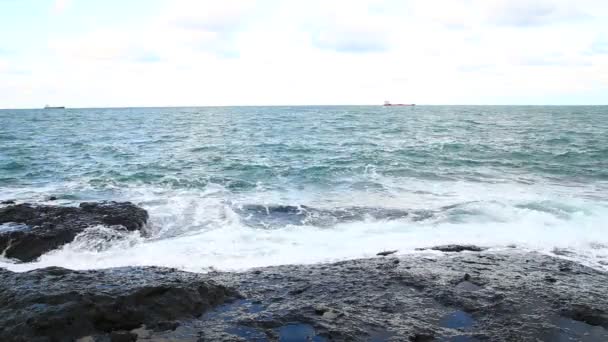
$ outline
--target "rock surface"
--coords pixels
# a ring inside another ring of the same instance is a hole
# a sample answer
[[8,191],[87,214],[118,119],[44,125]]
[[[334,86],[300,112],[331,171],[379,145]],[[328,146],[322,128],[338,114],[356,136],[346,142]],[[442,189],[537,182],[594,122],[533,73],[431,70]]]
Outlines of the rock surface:
[[391,250],[389,251],[382,251],[377,253],[376,255],[379,256],[386,256],[394,254],[398,252],[398,250]]
[[89,227],[98,225],[113,226],[121,226],[130,231],[141,229],[147,222],[148,214],[145,210],[129,202],[108,202],[90,203],[84,202],[78,207],[71,207],[40,205],[33,205],[27,203],[7,206],[0,209],[0,224],[15,223],[20,225],[13,229],[0,230],[0,250],[5,257],[17,259],[23,261],[32,261],[48,251],[58,248],[74,239],[76,235]]
[[465,251],[480,252],[487,249],[487,248],[477,246],[473,245],[460,245],[452,244],[450,245],[444,245],[425,248],[419,248],[416,250],[432,250],[446,252],[461,252]]
[[124,268],[109,270],[77,272],[54,268],[18,274],[3,270],[0,282],[0,326],[10,327],[0,332],[0,341],[22,341],[21,337],[45,336],[52,331],[59,341],[74,337],[89,341],[129,340],[135,336],[138,341],[496,341],[608,341],[608,274],[565,260],[539,254],[511,251],[449,254],[423,253],[416,255],[355,260],[328,264],[267,267],[240,273],[213,273],[200,275],[159,268]]
[[209,309],[233,297],[239,297],[236,293],[205,279],[198,274],[182,272],[176,270],[151,267],[145,268],[122,268],[92,271],[73,271],[56,267],[52,267],[23,273],[14,273],[0,268],[0,341],[71,341],[85,336],[108,335],[112,341],[126,341],[138,336],[128,331],[139,327],[143,324],[153,329],[174,326],[169,323],[177,319],[189,319],[196,318]]
[[[288,332],[308,334],[320,341],[584,341],[608,341],[608,274],[568,261],[538,254],[513,252],[409,256],[348,261],[326,265],[273,267],[237,274],[226,273],[215,275],[214,279],[241,292],[247,300],[222,307],[207,314],[205,320],[193,322],[190,326],[196,331],[203,331],[207,341],[221,340],[230,335],[252,340],[281,340]],[[183,324],[176,332],[188,330]]]

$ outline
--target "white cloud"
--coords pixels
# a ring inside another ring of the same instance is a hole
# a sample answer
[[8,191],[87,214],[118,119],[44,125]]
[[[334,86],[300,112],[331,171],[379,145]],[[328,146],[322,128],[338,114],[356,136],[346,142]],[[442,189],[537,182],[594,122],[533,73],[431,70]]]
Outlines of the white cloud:
[[[386,99],[402,102],[435,103],[485,103],[493,101],[515,102],[522,98],[576,98],[577,94],[596,91],[608,85],[608,55],[589,51],[601,51],[597,33],[608,28],[607,24],[592,18],[608,14],[608,9],[598,1],[584,0],[571,12],[572,1],[554,1],[544,10],[544,0],[528,6],[527,2],[466,0],[458,1],[320,1],[187,1],[168,1],[145,16],[132,13],[127,21],[118,21],[95,29],[50,35],[45,45],[49,49],[38,54],[17,55],[0,63],[0,88],[12,91],[0,93],[0,106],[38,106],[48,102],[60,102],[69,106],[296,104],[378,103]],[[28,75],[5,76],[9,62],[12,68],[30,71]],[[570,16],[574,12],[594,15],[589,17]]]
[[534,27],[580,21],[592,18],[597,9],[606,10],[601,1],[595,0],[473,0],[460,1],[428,0],[412,2],[412,9],[421,18],[438,22],[450,28],[477,28],[481,26]]
[[163,12],[162,19],[188,29],[199,30],[210,32],[230,32],[242,27],[247,18],[255,8],[255,2],[247,0],[225,0],[221,1],[203,0],[183,0],[181,1],[172,1],[161,11]]
[[489,13],[488,20],[492,23],[499,25],[518,26],[535,26],[551,24],[566,21],[582,19],[589,15],[580,10],[576,3],[572,1],[548,0],[525,1],[521,0],[497,1],[489,8]]
[[57,15],[60,14],[64,13],[70,6],[72,2],[72,0],[54,0],[54,2],[52,8],[52,13]]

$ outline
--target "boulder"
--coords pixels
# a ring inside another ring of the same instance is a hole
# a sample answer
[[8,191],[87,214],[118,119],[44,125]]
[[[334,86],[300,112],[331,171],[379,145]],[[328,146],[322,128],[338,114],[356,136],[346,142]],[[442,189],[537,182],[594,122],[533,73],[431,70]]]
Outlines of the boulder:
[[110,202],[88,203],[84,202],[78,207],[38,205],[26,203],[6,206],[0,209],[0,224],[14,223],[19,225],[9,226],[9,229],[0,229],[0,249],[5,257],[17,259],[21,261],[32,261],[48,251],[58,248],[65,244],[70,242],[80,233],[87,228],[98,225],[113,226],[131,231],[143,228],[147,222],[148,214],[145,210],[129,202]]
[[452,244],[448,245],[444,245],[424,248],[417,248],[417,250],[432,250],[446,252],[460,252],[465,251],[480,252],[485,250],[488,248],[471,245],[463,245]]
[[23,273],[16,273],[0,268],[0,341],[71,341],[83,337],[101,335],[109,335],[112,341],[130,341],[134,335],[128,331],[144,326],[157,330],[175,328],[166,322],[181,319],[194,319],[213,307],[237,297],[237,293],[204,278],[200,275],[166,268],[146,267],[137,267],[84,271],[74,271],[56,267],[51,267]]

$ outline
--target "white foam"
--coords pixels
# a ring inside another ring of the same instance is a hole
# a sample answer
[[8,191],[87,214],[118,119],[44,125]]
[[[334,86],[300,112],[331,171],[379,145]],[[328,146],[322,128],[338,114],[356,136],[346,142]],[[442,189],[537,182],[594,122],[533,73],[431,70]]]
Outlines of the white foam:
[[[421,200],[419,190],[403,192],[400,198],[408,209],[416,205],[438,208],[445,204],[469,202],[458,207],[462,213],[447,210],[439,211],[437,216],[428,220],[417,222],[407,219],[392,221],[364,221],[339,224],[333,227],[287,226],[276,229],[263,229],[244,226],[230,207],[234,202],[253,203],[268,203],[279,197],[284,201],[294,200],[293,194],[260,193],[229,197],[226,190],[218,186],[208,188],[203,191],[172,190],[144,187],[124,189],[119,198],[132,200],[147,208],[151,214],[151,237],[143,238],[138,232],[126,234],[115,239],[104,238],[103,244],[96,240],[95,234],[85,234],[61,249],[47,253],[36,262],[19,264],[2,259],[0,265],[16,271],[22,271],[54,265],[75,269],[89,269],[121,266],[150,265],[174,267],[188,271],[204,272],[210,269],[240,270],[252,267],[285,264],[305,264],[373,256],[379,251],[397,249],[402,253],[414,253],[416,248],[444,244],[471,244],[499,248],[515,245],[522,248],[550,254],[555,248],[569,250],[567,257],[594,267],[607,268],[604,262],[608,262],[608,209],[604,204],[575,197],[545,196],[531,188],[497,185],[492,188],[482,184],[453,183],[424,189],[429,198]],[[395,197],[383,197],[384,201],[357,194],[362,197],[356,205],[396,205]],[[327,205],[336,199],[319,201],[315,193],[308,193],[308,205]],[[530,203],[544,206],[544,210],[535,209]],[[432,201],[433,196],[442,199]],[[358,197],[351,193],[349,198]]]

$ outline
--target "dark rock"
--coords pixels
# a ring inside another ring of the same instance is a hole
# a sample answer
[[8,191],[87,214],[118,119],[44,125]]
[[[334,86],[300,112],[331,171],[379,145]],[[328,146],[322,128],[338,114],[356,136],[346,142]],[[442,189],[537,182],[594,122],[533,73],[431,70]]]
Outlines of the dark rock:
[[398,252],[398,250],[391,250],[389,251],[383,251],[376,254],[378,256],[387,256]]
[[174,321],[162,321],[157,323],[156,323],[152,326],[155,331],[160,331],[175,330],[179,325],[179,323]]
[[331,226],[343,222],[350,222],[363,220],[367,217],[384,220],[394,220],[412,216],[421,220],[432,215],[427,212],[413,212],[396,209],[392,209],[368,207],[351,207],[331,209],[317,208],[301,205],[296,206],[290,205],[264,205],[250,204],[235,207],[234,209],[241,217],[244,223],[251,226],[266,228],[273,227],[279,227],[287,225],[310,225],[326,227]]
[[[587,340],[589,336],[603,336],[592,341],[608,341],[608,330],[603,326],[608,308],[608,274],[568,261],[534,253],[519,253],[511,250],[499,253],[463,253],[429,260],[423,256],[407,255],[399,257],[400,263],[391,268],[382,267],[387,261],[380,258],[347,261],[331,264],[266,267],[261,275],[251,271],[240,273],[220,273],[214,276],[215,280],[244,294],[247,300],[262,303],[254,308],[244,304],[212,310],[203,321],[193,321],[177,330],[188,328],[193,334],[204,330],[205,340],[211,341],[228,339],[224,334],[245,339],[250,335],[230,334],[243,326],[269,336],[286,325],[305,325],[320,340],[324,338],[329,341],[369,341],[382,328],[383,341],[437,341],[461,340],[516,341]],[[566,317],[583,322],[564,334],[564,325],[560,317]],[[559,287],[544,281],[546,276],[561,279],[572,277],[570,282],[561,281]],[[565,274],[557,267],[567,263],[573,273]]]
[[583,322],[592,326],[600,326],[604,328],[608,329],[608,307],[604,306],[601,309],[597,307],[599,303],[594,303],[589,305],[574,305],[569,309],[564,312],[564,316],[566,316],[577,321]]
[[327,307],[317,307],[313,310],[315,310],[315,314],[320,315],[322,315],[329,310]]
[[545,276],[544,279],[546,282],[553,283],[557,282],[557,279],[553,277],[548,275],[549,276]]
[[35,205],[26,203],[0,208],[0,224],[12,222],[22,224],[28,227],[27,229],[5,231],[0,233],[0,249],[6,257],[26,261],[32,261],[48,251],[58,248],[67,243],[71,242],[76,236],[87,228],[98,225],[113,226],[121,226],[130,231],[143,228],[147,221],[148,215],[146,211],[129,202],[100,202],[98,203],[81,203],[79,207],[74,207]]
[[99,218],[104,225],[119,225],[123,226],[130,231],[137,230],[143,228],[148,219],[148,214],[144,209],[140,208],[129,202],[85,202],[80,204],[79,208],[84,212]]
[[135,342],[137,339],[137,334],[129,332],[112,332],[110,336],[110,338],[111,342]]
[[413,342],[431,342],[435,340],[434,336],[426,334],[416,334],[412,336],[409,340]]
[[27,341],[42,337],[52,341],[71,341],[82,336],[92,336],[110,333],[110,341],[133,341],[136,335],[125,332],[145,325],[164,330],[174,330],[176,326],[175,319],[194,319],[210,309],[234,297],[238,297],[237,293],[206,279],[201,275],[162,268],[122,268],[92,271],[73,271],[56,267],[52,267],[23,273],[15,273],[0,269],[0,327],[0,341]]
[[417,248],[417,250],[433,250],[445,252],[458,252],[467,251],[480,252],[486,250],[487,248],[475,246],[476,245],[441,245],[443,246],[438,246],[423,248]]
[[[158,268],[127,268],[80,272],[51,268],[20,274],[0,270],[0,326],[5,328],[0,333],[0,341],[29,340],[43,336],[60,341],[73,339],[78,336],[94,336],[97,341],[109,341],[112,332],[132,331],[140,340],[203,341],[283,340],[354,341],[579,341],[608,341],[608,273],[546,255],[508,251],[438,255],[431,260],[423,255],[400,255],[398,264],[379,258],[344,261],[330,264],[276,266],[236,273],[218,272],[203,275]],[[558,280],[555,284],[544,281],[548,276]]]
[[0,204],[15,204],[15,201],[13,200],[3,200],[5,201],[1,201]]
[[48,201],[54,201],[58,199],[56,196],[50,196],[48,199]]

